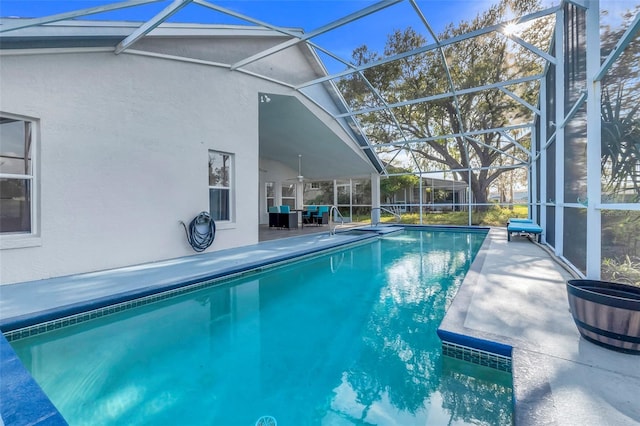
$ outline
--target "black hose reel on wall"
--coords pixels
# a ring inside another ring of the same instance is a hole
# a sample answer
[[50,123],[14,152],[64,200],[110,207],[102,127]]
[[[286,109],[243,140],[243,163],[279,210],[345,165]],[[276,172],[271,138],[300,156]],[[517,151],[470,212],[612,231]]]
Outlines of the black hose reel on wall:
[[188,229],[184,222],[180,221],[184,228],[189,243],[195,252],[202,252],[211,246],[215,238],[216,228],[215,222],[208,212],[202,211],[189,224]]

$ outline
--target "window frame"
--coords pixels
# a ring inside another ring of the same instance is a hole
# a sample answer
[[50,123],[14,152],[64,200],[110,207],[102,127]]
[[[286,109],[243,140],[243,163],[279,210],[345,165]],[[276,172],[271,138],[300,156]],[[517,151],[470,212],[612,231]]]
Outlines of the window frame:
[[[289,183],[281,182],[281,205],[289,205],[291,209],[296,209],[297,201],[297,183]],[[285,187],[289,188],[292,186],[293,188],[293,196],[285,196],[284,191]],[[288,203],[292,200],[292,204]],[[288,202],[284,203],[286,199]]]
[[[234,206],[235,202],[235,179],[234,175],[235,171],[235,154],[233,153],[212,149],[208,149],[208,176],[209,212],[216,223],[227,224],[235,222],[235,210]],[[215,154],[229,157],[228,172],[228,186],[216,185],[210,185],[211,169],[210,167],[212,154]],[[227,215],[228,219],[217,219],[214,215],[211,208],[211,189],[222,190],[226,190],[228,193],[228,208]]]
[[[267,181],[269,182],[265,182],[265,211],[267,212],[269,211],[269,207],[274,206],[276,205],[275,201],[276,197],[276,183],[271,181]],[[269,189],[271,186],[271,196]]]
[[8,249],[41,246],[40,229],[40,191],[39,178],[40,166],[39,162],[40,146],[40,120],[37,118],[0,111],[0,118],[26,122],[30,123],[31,140],[30,143],[30,152],[24,154],[30,156],[30,174],[0,173],[0,179],[6,179],[25,180],[29,182],[30,201],[29,199],[30,229],[28,232],[0,232],[0,249]]

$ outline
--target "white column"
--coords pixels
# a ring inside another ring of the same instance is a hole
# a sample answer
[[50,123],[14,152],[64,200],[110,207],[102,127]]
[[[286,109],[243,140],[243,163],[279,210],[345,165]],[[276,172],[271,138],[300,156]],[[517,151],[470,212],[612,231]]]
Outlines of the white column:
[[547,89],[546,78],[541,80],[541,93],[540,97],[541,101],[541,111],[540,120],[541,124],[540,129],[540,156],[538,160],[540,163],[540,196],[538,201],[540,204],[540,212],[539,223],[543,230],[541,238],[542,243],[546,243],[546,237],[547,217],[546,210],[548,198],[547,195],[547,148],[545,148],[548,136],[547,131],[548,120],[547,107]]
[[296,209],[301,210],[303,209],[304,201],[303,196],[304,198],[304,182],[298,182],[296,185]]
[[352,223],[353,219],[353,179],[349,178],[349,214],[350,220]]
[[601,211],[597,208],[601,202],[601,179],[600,175],[601,147],[601,118],[600,114],[601,102],[601,92],[600,81],[594,81],[600,68],[599,4],[599,0],[590,0],[586,14],[586,57],[587,79],[587,196],[588,203],[587,208],[586,275],[588,279],[599,280],[601,271]]
[[275,187],[274,190],[274,206],[278,206],[282,205],[282,181],[278,180],[274,182]]
[[565,84],[564,65],[564,24],[565,18],[563,9],[559,9],[556,16],[555,35],[555,46],[557,62],[555,69],[555,95],[556,115],[555,119],[556,127],[556,136],[555,143],[556,153],[555,176],[556,174],[555,191],[555,254],[559,256],[563,256],[563,237],[564,225],[563,221],[564,215],[564,156],[565,152],[564,145],[564,128],[559,128],[565,117],[565,103],[564,88]]
[[418,174],[419,180],[419,223],[423,225],[423,201],[424,203],[423,196],[423,182],[422,173]]
[[[534,126],[532,126],[531,141],[529,161],[529,166],[527,170],[527,174],[529,186],[528,196],[529,216],[536,224],[538,220],[536,204],[539,201],[536,199],[537,189],[537,174],[536,165],[538,160],[533,161],[535,154],[538,142],[537,140],[539,136],[534,124]],[[540,117],[538,117],[540,123],[542,128],[542,122]],[[540,99],[542,103],[542,95]],[[544,110],[544,107],[540,108]]]
[[371,173],[371,200],[372,204],[371,217],[371,224],[374,225],[380,221],[380,213],[381,215],[380,206],[380,175],[376,173]]

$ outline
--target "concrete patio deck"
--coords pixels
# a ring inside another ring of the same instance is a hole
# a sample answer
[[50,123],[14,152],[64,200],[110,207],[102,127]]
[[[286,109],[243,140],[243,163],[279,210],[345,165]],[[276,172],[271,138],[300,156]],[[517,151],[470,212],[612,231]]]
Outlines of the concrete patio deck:
[[331,230],[336,226],[337,231],[341,232],[347,229],[368,225],[368,223],[351,223],[337,224],[331,223],[333,224],[320,226],[312,225],[307,225],[303,226],[300,223],[297,229],[272,228],[267,225],[260,225],[259,230],[259,241],[262,242],[305,235],[318,234],[329,234]]
[[493,228],[442,323],[441,328],[460,334],[511,345],[516,406],[515,425],[564,425],[571,426],[640,425],[640,356],[625,354],[602,348],[580,337],[569,310],[565,282],[573,276],[542,247],[522,237],[515,237],[508,243],[505,229]]
[[[517,425],[640,425],[640,357],[611,351],[588,342],[580,337],[569,312],[565,284],[571,275],[542,247],[524,238],[515,237],[508,243],[505,228],[492,228],[440,327],[452,332],[513,346],[513,372],[516,403],[515,421]],[[360,240],[367,236],[347,235],[330,237],[326,231],[318,234],[269,241],[253,246],[117,270],[92,273],[73,277],[82,287],[69,286],[69,277],[0,287],[0,323],[7,325],[14,319],[22,319],[39,312],[48,313],[57,305],[77,306],[88,298],[94,300],[113,297],[114,292],[128,293],[132,282],[136,282],[141,293],[160,285],[168,285],[198,275],[215,275],[229,268],[243,269],[246,265],[265,262]],[[33,293],[46,290],[49,296],[34,298]],[[271,232],[294,236],[284,229]],[[3,387],[3,405],[7,404]],[[6,416],[5,406],[0,412]]]

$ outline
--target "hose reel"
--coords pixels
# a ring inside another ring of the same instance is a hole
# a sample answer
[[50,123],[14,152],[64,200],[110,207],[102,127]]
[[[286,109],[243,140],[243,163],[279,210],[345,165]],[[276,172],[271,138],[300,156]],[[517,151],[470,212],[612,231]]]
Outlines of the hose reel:
[[215,238],[216,228],[215,222],[208,212],[202,211],[191,221],[188,227],[181,220],[180,222],[184,227],[187,239],[194,251],[198,252],[202,252],[211,246]]

